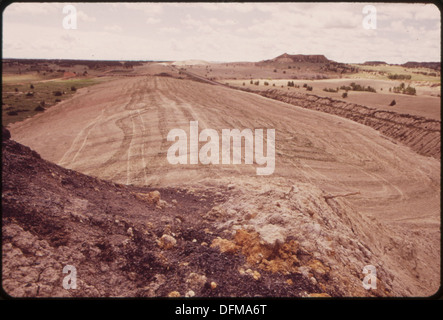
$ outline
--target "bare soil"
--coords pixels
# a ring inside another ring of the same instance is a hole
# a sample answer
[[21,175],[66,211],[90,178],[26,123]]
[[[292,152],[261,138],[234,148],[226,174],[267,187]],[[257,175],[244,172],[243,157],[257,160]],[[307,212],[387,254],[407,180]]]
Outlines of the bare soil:
[[[176,73],[175,77],[151,76],[118,77],[113,81],[78,90],[74,97],[28,120],[11,126],[12,139],[37,151],[43,158],[70,170],[36,159],[29,150],[10,141],[4,143],[3,201],[5,214],[3,220],[4,287],[13,295],[86,295],[90,296],[137,295],[164,296],[176,291],[183,296],[192,289],[197,296],[307,296],[313,292],[335,296],[430,296],[440,287],[440,159],[430,156],[441,152],[430,146],[428,154],[419,154],[406,143],[393,139],[386,133],[344,117],[304,108],[251,93],[184,79]],[[180,128],[189,133],[189,123],[198,119],[200,129],[271,128],[276,130],[276,169],[272,176],[255,176],[255,165],[170,165],[165,157],[170,144],[166,138],[170,129]],[[62,266],[68,262],[81,268],[82,290],[73,293],[60,287]],[[159,190],[166,203],[163,209],[155,209],[130,194]],[[378,290],[366,290],[362,287],[363,269],[367,264],[377,267]],[[175,249],[162,249],[157,242],[166,233],[177,240]],[[51,282],[43,282],[46,268],[32,267],[41,259],[49,261]],[[46,248],[45,258],[38,258],[28,242],[37,242],[41,248]],[[190,285],[195,277],[204,285],[195,289]],[[55,228],[49,227],[45,219],[54,219]],[[26,276],[32,268],[38,270],[33,277]],[[210,282],[217,282],[217,289],[210,289]],[[163,65],[165,71],[174,69]]]
[[[254,280],[247,274],[238,272],[248,263],[242,254],[222,253],[210,244],[219,236],[225,236],[228,230],[214,227],[212,219],[204,218],[206,214],[214,206],[227,200],[234,192],[227,189],[218,191],[207,189],[196,192],[188,189],[171,188],[157,189],[161,194],[161,200],[168,204],[160,209],[156,204],[141,200],[136,194],[149,194],[154,189],[122,185],[100,180],[63,168],[44,160],[34,151],[11,140],[4,139],[2,145],[3,174],[2,179],[2,211],[3,215],[2,250],[3,258],[2,285],[5,292],[14,297],[139,297],[166,296],[175,291],[182,296],[191,291],[197,296],[222,297],[305,296],[316,293],[323,293],[322,288],[298,272],[285,274],[260,271],[260,279]],[[65,290],[62,285],[64,275],[62,271],[67,264],[77,268],[77,289]],[[158,241],[166,235],[173,237],[177,243],[171,248],[163,250]],[[336,295],[346,294],[340,290],[328,293]],[[212,282],[217,284],[216,288],[210,287]]]

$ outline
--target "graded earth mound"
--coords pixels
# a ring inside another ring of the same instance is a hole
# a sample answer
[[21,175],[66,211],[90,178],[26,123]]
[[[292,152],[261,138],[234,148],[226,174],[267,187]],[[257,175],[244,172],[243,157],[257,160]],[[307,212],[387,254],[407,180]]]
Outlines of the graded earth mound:
[[[166,296],[252,297],[265,296],[305,297],[406,295],[408,291],[401,285],[394,284],[398,262],[413,264],[416,257],[414,245],[397,237],[385,236],[388,230],[355,212],[343,198],[328,195],[308,184],[298,183],[288,188],[261,188],[246,184],[201,190],[172,188],[155,190],[116,184],[83,175],[45,161],[35,152],[7,138],[2,143],[3,174],[2,179],[3,245],[3,289],[13,297],[84,297],[124,296],[133,297]],[[362,286],[362,268],[370,263],[377,268],[377,289],[365,290]],[[63,289],[63,268],[68,265],[75,267],[77,272],[77,289]],[[383,259],[387,250],[404,260],[396,261]]]
[[[52,261],[55,286],[48,286],[45,294],[92,294],[83,292],[67,293],[58,289],[63,275],[61,269],[67,262],[78,267],[79,279],[98,290],[91,295],[144,295],[155,296],[176,295],[217,296],[307,296],[314,293],[335,296],[426,296],[434,294],[440,286],[440,160],[422,155],[369,126],[332,114],[311,110],[251,93],[189,80],[166,77],[141,76],[121,79],[78,90],[74,97],[26,121],[11,126],[12,139],[35,150],[46,160],[93,177],[67,170],[31,156],[30,150],[9,140],[5,142],[3,188],[4,218],[4,250],[6,265],[4,272],[12,283],[8,287],[11,291],[19,280],[24,286],[43,278],[37,273],[31,282],[14,264],[19,260],[25,267],[32,265],[39,256],[20,235],[46,241]],[[237,164],[212,165],[196,164],[171,165],[165,157],[172,143],[166,139],[171,129],[182,129],[189,135],[191,121],[198,121],[199,129],[275,129],[275,172],[269,176],[256,176],[257,164]],[[377,289],[363,289],[363,267],[373,265],[377,271]],[[53,238],[54,231],[43,223],[52,216],[58,217],[53,224],[66,231]],[[115,273],[116,280],[108,280],[109,270]],[[196,277],[201,286],[190,286]],[[38,217],[33,228],[31,215]],[[139,290],[155,287],[146,294]],[[41,171],[41,180],[33,172]]]
[[[263,271],[251,272],[245,256],[240,253],[223,253],[212,244],[217,242],[217,236],[227,236],[223,229],[217,229],[211,223],[215,205],[225,201],[232,193],[226,189],[218,191],[210,190],[199,191],[179,189],[166,189],[156,190],[124,186],[96,179],[60,167],[44,160],[35,152],[11,140],[3,140],[2,147],[3,172],[2,179],[2,209],[3,215],[2,250],[3,258],[2,281],[3,289],[13,297],[101,297],[199,296],[305,296],[309,294],[324,293],[322,287],[300,272],[282,274]],[[63,289],[63,268],[69,264],[77,269],[77,289]],[[205,218],[210,211],[211,218]],[[214,281],[216,288],[210,286]]]
[[210,63],[206,61],[202,60],[184,60],[182,61],[176,61],[172,63],[171,64],[175,66],[184,66],[201,65],[210,65]]

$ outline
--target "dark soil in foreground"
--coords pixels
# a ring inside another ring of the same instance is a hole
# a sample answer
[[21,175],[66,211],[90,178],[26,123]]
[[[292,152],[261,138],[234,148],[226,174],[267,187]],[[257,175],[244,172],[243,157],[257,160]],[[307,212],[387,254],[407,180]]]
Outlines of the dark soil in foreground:
[[[272,273],[261,270],[258,279],[249,274],[238,270],[245,267],[245,258],[242,254],[222,253],[216,248],[211,248],[211,242],[218,236],[226,237],[226,230],[215,229],[205,215],[212,207],[229,199],[231,190],[208,190],[198,193],[192,190],[176,189],[159,189],[161,200],[147,201],[136,194],[149,194],[153,189],[119,185],[91,177],[63,168],[44,160],[34,151],[3,136],[2,147],[2,286],[6,293],[14,297],[151,297],[184,296],[210,297],[305,296],[323,291],[298,273]],[[76,290],[63,288],[63,269],[68,264],[77,269],[77,286]],[[336,297],[341,292],[328,292]]]

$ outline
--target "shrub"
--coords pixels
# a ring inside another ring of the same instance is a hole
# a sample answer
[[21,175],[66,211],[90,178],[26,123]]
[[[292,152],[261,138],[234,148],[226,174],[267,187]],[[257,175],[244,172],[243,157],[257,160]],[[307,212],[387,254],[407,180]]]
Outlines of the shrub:
[[340,88],[341,90],[350,91],[364,91],[376,93],[376,90],[372,87],[370,86],[366,87],[359,84],[357,84],[354,82],[353,82],[348,86],[341,86]]
[[393,100],[392,100],[390,104],[389,105],[389,106],[393,106],[397,104],[396,103],[395,99]]
[[26,95],[28,97],[33,97],[34,95],[34,93],[32,92],[27,92]]
[[388,74],[388,78],[392,80],[409,80],[411,79],[411,75],[395,74]]
[[46,109],[41,106],[37,106],[34,110],[34,111],[41,112],[45,110]]
[[62,92],[60,91],[55,91],[53,92],[54,96],[62,96]]
[[71,86],[71,91],[76,91],[77,90],[75,86]]
[[394,93],[399,93],[411,95],[416,95],[416,90],[413,86],[412,88],[409,84],[406,88],[404,83],[401,83],[400,86],[392,88]]
[[14,92],[18,92],[18,88],[13,89],[16,91]]
[[34,87],[31,83],[30,88],[30,89],[34,89]]
[[342,98],[347,98],[348,97],[348,93],[347,92],[343,92],[345,93],[342,93]]
[[308,91],[312,91],[313,90],[312,86],[307,86],[306,89]]
[[264,84],[266,86],[270,85],[269,84],[269,83],[265,81]]
[[416,95],[416,89],[412,87],[410,87],[409,84],[407,88],[405,88],[405,92],[403,93],[410,95]]
[[168,73],[164,72],[160,72],[162,73],[158,73],[153,76],[169,77],[172,77],[172,75]]

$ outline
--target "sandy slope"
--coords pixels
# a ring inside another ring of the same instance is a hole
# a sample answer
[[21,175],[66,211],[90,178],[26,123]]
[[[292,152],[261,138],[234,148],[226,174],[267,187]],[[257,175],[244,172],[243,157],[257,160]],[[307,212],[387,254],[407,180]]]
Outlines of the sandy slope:
[[[232,227],[250,227],[264,237],[268,234],[276,234],[284,240],[291,234],[306,235],[312,234],[316,224],[285,215],[298,210],[315,218],[320,229],[317,240],[311,238],[304,246],[318,252],[319,258],[333,270],[331,283],[344,285],[341,276],[353,273],[358,278],[364,263],[378,265],[386,286],[392,290],[389,295],[432,295],[440,286],[440,162],[436,159],[419,155],[404,146],[392,142],[373,129],[340,117],[300,108],[253,94],[191,81],[162,77],[141,77],[123,79],[80,90],[74,98],[11,128],[12,138],[36,150],[44,158],[63,166],[87,174],[125,184],[159,186],[193,186],[197,188],[234,184],[241,193],[223,205],[226,210],[234,210],[229,219],[222,223],[233,223]],[[276,130],[276,162],[274,175],[265,177],[255,175],[255,165],[170,165],[165,156],[171,143],[165,139],[170,129],[179,128],[189,131],[189,122],[198,119],[200,129],[211,128],[221,133],[221,129],[267,128]],[[329,196],[339,196],[341,209],[335,212],[327,202]],[[245,205],[250,212],[258,212],[251,220],[239,222],[245,213]],[[301,197],[285,197],[294,184]],[[365,258],[355,253],[363,247],[371,253]],[[272,224],[267,218],[273,215],[283,217],[281,221]],[[349,287],[349,295],[361,295],[362,289],[357,289]],[[327,246],[335,247],[333,257],[327,257]],[[345,218],[333,217],[338,212],[345,212]]]
[[199,65],[209,65],[210,63],[203,60],[186,60],[182,61],[176,61],[171,64],[173,65],[178,66],[182,66]]

